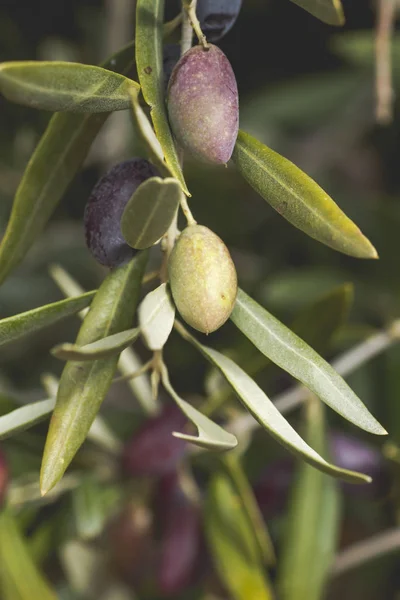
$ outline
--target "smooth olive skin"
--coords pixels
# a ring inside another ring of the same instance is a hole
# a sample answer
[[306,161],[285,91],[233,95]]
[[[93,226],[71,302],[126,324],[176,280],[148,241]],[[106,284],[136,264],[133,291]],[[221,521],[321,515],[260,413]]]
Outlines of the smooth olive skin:
[[223,325],[232,312],[236,298],[237,290],[237,277],[235,267],[227,248],[221,239],[207,227],[197,225],[193,225],[186,228],[181,234],[175,245],[170,257],[168,266],[170,285],[174,301],[180,314],[186,322],[195,329],[206,334],[213,332]]
[[129,246],[122,235],[120,224],[122,215],[125,207],[132,195],[142,182],[151,177],[159,175],[158,171],[146,160],[141,158],[135,158],[118,164],[111,168],[97,183],[93,189],[87,202],[84,215],[84,224],[86,243],[94,258],[101,264],[110,268],[118,266],[130,259],[138,252]]
[[199,19],[202,31],[209,42],[215,42],[219,40],[227,34],[235,23],[239,14],[243,0],[198,0],[196,12]]
[[226,164],[231,157],[238,133],[239,117],[239,104],[237,84],[233,70],[225,54],[217,46],[211,45],[207,50],[200,46],[195,46],[183,55],[173,70],[169,83],[167,101],[170,124],[178,143],[195,157],[206,162],[216,164]]

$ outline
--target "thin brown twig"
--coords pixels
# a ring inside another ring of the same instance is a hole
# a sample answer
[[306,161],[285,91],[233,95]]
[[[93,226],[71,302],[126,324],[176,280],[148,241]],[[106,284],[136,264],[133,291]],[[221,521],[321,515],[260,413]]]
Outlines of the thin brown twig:
[[393,118],[393,108],[394,92],[392,82],[392,68],[391,45],[392,37],[396,15],[396,10],[397,0],[378,0],[378,9],[376,39],[376,118],[379,124],[389,124]]

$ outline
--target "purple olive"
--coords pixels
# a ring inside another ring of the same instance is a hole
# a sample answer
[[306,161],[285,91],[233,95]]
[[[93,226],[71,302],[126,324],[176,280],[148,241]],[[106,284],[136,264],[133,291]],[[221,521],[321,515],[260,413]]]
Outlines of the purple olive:
[[96,260],[101,264],[110,268],[120,265],[134,256],[137,251],[131,248],[126,242],[121,233],[120,221],[125,207],[132,195],[141,183],[151,177],[158,175],[158,171],[147,161],[141,158],[135,158],[116,165],[102,177],[94,187],[86,205],[84,217],[84,223],[86,242],[89,249]]
[[284,512],[288,498],[288,494],[294,475],[294,462],[292,458],[284,458],[271,463],[264,471],[254,486],[254,493],[261,510],[267,519]]
[[122,463],[126,472],[133,476],[147,475],[162,476],[174,470],[184,455],[187,446],[186,442],[171,435],[175,431],[182,431],[187,421],[185,417],[175,404],[164,405],[160,415],[147,421],[127,444],[123,452]]
[[175,596],[183,591],[192,583],[198,562],[201,540],[201,523],[199,507],[192,502],[182,490],[177,476],[173,474],[160,481],[159,494],[162,499],[160,560],[158,569],[157,578],[160,591],[166,596]]
[[201,28],[208,41],[215,42],[221,39],[233,26],[239,14],[241,8],[242,0],[198,0],[196,12],[200,22]]
[[6,459],[3,453],[0,448],[0,508],[1,508],[5,500],[8,485],[9,477],[8,468],[7,464]]
[[174,69],[169,83],[167,100],[169,117],[172,130],[179,144],[199,159],[213,164],[226,164],[231,157],[238,133],[239,113],[238,91],[235,76],[227,57],[218,47],[211,45],[206,49],[199,45],[194,47],[184,54]]

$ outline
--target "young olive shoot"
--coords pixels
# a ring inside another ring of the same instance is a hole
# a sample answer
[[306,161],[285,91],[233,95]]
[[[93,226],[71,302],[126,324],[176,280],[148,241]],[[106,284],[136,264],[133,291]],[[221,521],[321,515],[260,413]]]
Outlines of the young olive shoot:
[[101,264],[110,268],[118,266],[132,258],[137,252],[127,244],[121,232],[121,217],[129,200],[140,184],[149,178],[159,175],[157,169],[143,158],[133,158],[133,159],[120,163],[111,168],[96,184],[87,202],[84,217],[84,227],[87,246],[95,259]]

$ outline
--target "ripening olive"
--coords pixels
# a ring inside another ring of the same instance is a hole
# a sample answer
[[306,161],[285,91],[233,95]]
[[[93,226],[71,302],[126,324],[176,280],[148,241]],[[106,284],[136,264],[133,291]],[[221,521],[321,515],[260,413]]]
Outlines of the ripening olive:
[[227,57],[218,47],[211,45],[206,49],[197,45],[184,54],[173,70],[169,83],[167,99],[169,119],[172,130],[179,144],[199,159],[210,163],[225,164],[231,157],[238,133],[239,111],[238,91],[235,76]]
[[130,259],[137,251],[131,248],[126,242],[121,232],[120,222],[125,207],[132,195],[141,183],[150,177],[158,175],[157,170],[147,161],[141,158],[135,158],[115,165],[99,180],[92,191],[85,208],[84,221],[85,234],[87,245],[95,259],[104,266],[115,267]]
[[177,309],[185,321],[194,328],[207,334],[216,330],[228,319],[233,309],[237,292],[237,279],[235,267],[227,248],[221,239],[207,227],[197,225],[193,225],[188,227],[182,232],[175,245],[171,254],[168,267],[171,290]]

